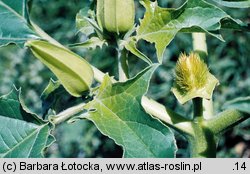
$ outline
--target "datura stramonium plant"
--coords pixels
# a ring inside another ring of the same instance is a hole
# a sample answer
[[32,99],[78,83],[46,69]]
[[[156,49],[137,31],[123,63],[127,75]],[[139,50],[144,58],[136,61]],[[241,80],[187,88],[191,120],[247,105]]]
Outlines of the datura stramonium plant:
[[113,33],[118,33],[116,34],[124,33],[128,31],[132,28],[134,24],[135,14],[135,5],[134,0],[97,0],[97,18],[98,24],[101,28]]
[[181,54],[176,65],[175,72],[175,82],[174,86],[172,90],[174,94],[180,103],[183,104],[188,101],[194,98],[198,97],[202,98],[211,99],[215,87],[218,83],[218,80],[210,73],[208,68],[205,62],[201,59],[199,55],[195,53],[190,53],[190,55],[189,56],[185,54]]

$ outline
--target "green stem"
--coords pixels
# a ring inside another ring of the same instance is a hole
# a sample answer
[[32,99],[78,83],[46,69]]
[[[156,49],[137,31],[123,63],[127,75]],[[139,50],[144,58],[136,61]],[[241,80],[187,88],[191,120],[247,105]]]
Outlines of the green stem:
[[194,33],[192,34],[193,42],[193,50],[198,51],[203,52],[207,55],[208,50],[207,52],[206,36],[204,33],[203,33]]
[[167,108],[161,104],[144,96],[143,95],[141,102],[143,108],[144,108],[146,112],[160,120],[167,125],[180,133],[186,135],[191,135],[193,134],[190,120],[189,120],[178,114]]
[[204,98],[203,101],[203,115],[205,119],[212,119],[214,116],[213,103],[213,99],[211,99],[209,100]]
[[[211,130],[207,128],[205,124],[204,124],[206,119],[211,118],[213,115],[213,105],[212,100],[208,100],[200,98],[196,98],[194,99],[193,100],[193,107],[194,119],[191,126],[193,130],[193,135],[187,137],[188,143],[189,141],[190,155],[192,157],[216,157],[216,153],[217,139],[211,131]],[[207,55],[207,50],[206,37],[204,33],[194,33],[192,34],[193,40],[193,47],[194,51],[198,52],[200,56],[201,56],[204,60]]]
[[190,155],[190,157],[201,158],[212,158],[216,157],[216,153],[217,139],[212,132],[208,129],[200,125],[203,123],[199,122],[195,122],[191,124],[194,132],[194,135],[192,136],[187,136],[187,139],[189,143]]
[[65,47],[53,38],[52,40],[51,37],[52,36],[50,36],[43,30],[37,25],[33,22],[31,20],[31,24],[34,30],[43,38],[50,41],[50,43],[51,43],[55,45],[60,47],[65,48]]
[[118,66],[119,76],[119,80],[120,82],[124,82],[127,81],[127,80],[129,77],[128,63],[127,60],[126,51],[123,49],[117,48],[117,52]]
[[[208,65],[208,60],[207,62],[206,58],[208,54],[207,46],[206,41],[206,37],[205,33],[194,33],[192,34],[193,42],[193,50],[199,53],[200,57],[202,57],[207,63]],[[203,116],[205,119],[209,119],[213,117],[213,103],[212,99],[208,100],[207,99],[203,99]]]
[[226,130],[231,128],[249,118],[250,118],[250,115],[246,113],[239,111],[235,109],[229,109],[231,110],[227,110],[223,112],[222,112],[212,119],[205,121],[206,127],[210,130],[216,135],[219,135],[226,131]]
[[194,98],[193,101],[193,110],[194,118],[192,123],[191,126],[193,130],[193,134],[189,135],[191,136],[186,136],[189,143],[190,152],[190,156],[193,157],[206,157],[204,158],[211,157],[216,157],[216,139],[214,135],[204,124],[205,118],[204,120],[203,113],[203,102],[202,98]]
[[[202,105],[203,113],[203,119],[194,120],[192,125],[194,136],[187,137],[190,145],[190,151],[192,157],[216,157],[216,149],[218,141],[218,137],[226,130],[233,127],[238,124],[250,117],[250,115],[239,111],[234,109],[235,110],[227,110],[223,112],[216,116],[214,116],[213,109],[213,104],[212,99],[210,100],[203,99]],[[202,58],[205,58],[207,55],[207,50],[206,39],[205,34],[201,33],[193,33],[193,46],[195,51],[199,53]],[[194,115],[196,117],[201,115],[200,101],[194,101]]]
[[84,106],[87,104],[83,103],[81,104],[80,104],[76,106],[69,108],[54,116],[50,116],[50,118],[49,118],[52,123],[56,125],[57,125],[65,121],[66,121],[77,114],[81,113],[84,109]]

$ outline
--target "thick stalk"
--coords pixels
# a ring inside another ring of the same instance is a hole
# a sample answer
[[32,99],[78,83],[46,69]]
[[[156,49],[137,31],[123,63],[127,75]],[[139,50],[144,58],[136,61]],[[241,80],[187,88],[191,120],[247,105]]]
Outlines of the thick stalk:
[[83,103],[81,104],[80,104],[76,106],[69,108],[63,111],[55,116],[52,116],[49,118],[51,122],[55,124],[56,125],[57,125],[65,121],[66,121],[77,114],[81,113],[84,109],[84,106],[87,104]]
[[143,95],[141,102],[142,106],[145,110],[145,111],[151,115],[152,115],[157,118],[165,124],[182,134],[187,135],[193,135],[191,124],[191,121],[178,114],[167,108],[163,105],[159,103],[144,96]]
[[194,33],[192,34],[193,42],[193,50],[198,51],[204,52],[206,54],[208,53],[207,48],[206,40],[206,36],[205,33]]
[[206,121],[206,127],[212,131],[215,135],[219,135],[225,132],[226,130],[231,128],[249,118],[250,118],[250,114],[245,113],[237,110],[235,109],[229,109],[231,110],[227,110],[223,112],[222,112],[216,116],[212,119]]
[[[205,33],[194,33],[192,34],[193,42],[193,50],[199,53],[202,58],[208,63],[208,61],[206,61],[207,54],[208,54],[206,41],[206,37]],[[212,99],[208,100],[207,99],[203,99],[203,115],[205,119],[209,119],[213,117],[213,103]]]
[[65,47],[53,38],[52,40],[51,37],[52,36],[50,36],[43,30],[37,25],[33,22],[31,20],[31,24],[33,28],[42,38],[51,41],[49,42],[59,47],[65,48]]
[[[190,145],[191,151],[191,157],[216,157],[216,148],[218,140],[219,135],[223,133],[226,130],[236,125],[250,117],[250,115],[239,111],[234,109],[232,110],[227,110],[223,112],[216,116],[214,116],[213,109],[213,104],[212,99],[210,100],[203,99],[202,104],[203,113],[203,118],[196,120],[195,119],[192,125],[194,136],[187,137]],[[194,50],[198,52],[203,58],[207,56],[207,50],[206,39],[205,34],[201,33],[193,33],[193,44]],[[197,108],[198,105],[200,105],[198,101],[194,101],[194,108]],[[198,111],[193,111],[196,112],[195,117],[200,117]]]
[[202,126],[202,122],[193,122],[192,125],[194,136],[186,136],[189,143],[190,153],[190,157],[197,158],[214,158],[216,157],[216,153],[217,139],[211,131]]
[[192,157],[206,157],[204,158],[211,157],[215,157],[216,155],[216,139],[213,133],[208,129],[204,126],[203,108],[203,102],[202,98],[195,98],[191,101],[193,101],[193,121],[191,124],[192,129],[193,133],[189,136],[186,136],[189,143],[190,155]]
[[[190,155],[192,157],[216,157],[216,147],[217,143],[216,138],[209,128],[208,130],[204,124],[204,120],[211,118],[213,115],[213,106],[212,99],[210,100],[200,98],[196,98],[194,99],[193,100],[193,107],[194,119],[192,123],[193,133],[193,135],[187,137],[188,143],[189,141]],[[200,56],[202,58],[206,61],[207,54],[207,50],[206,37],[204,33],[194,33],[192,34],[193,40],[193,48]]]
[[119,80],[120,82],[124,82],[127,81],[127,80],[129,77],[128,65],[126,51],[123,49],[117,48],[117,56],[118,66]]

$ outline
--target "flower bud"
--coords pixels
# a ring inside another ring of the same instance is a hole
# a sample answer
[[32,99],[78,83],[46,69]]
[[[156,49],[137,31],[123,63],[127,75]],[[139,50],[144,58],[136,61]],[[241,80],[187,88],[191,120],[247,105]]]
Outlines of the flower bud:
[[93,71],[89,63],[74,53],[66,49],[57,46],[45,41],[36,40],[32,41],[27,41],[26,46],[30,48],[34,55],[44,64],[56,75],[60,82],[64,87],[72,96],[79,97],[86,91],[89,90],[93,80]]
[[97,0],[97,18],[98,24],[101,28],[105,29],[110,32],[117,33],[117,34],[126,32],[130,30],[133,26],[134,25],[135,11],[135,7],[134,0]]

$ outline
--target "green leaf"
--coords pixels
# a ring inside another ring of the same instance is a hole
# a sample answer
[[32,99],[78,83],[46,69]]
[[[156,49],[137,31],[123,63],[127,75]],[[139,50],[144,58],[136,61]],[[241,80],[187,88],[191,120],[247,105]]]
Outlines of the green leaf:
[[152,66],[147,68],[134,78],[124,83],[120,83],[112,84],[111,79],[106,75],[97,95],[91,102],[86,105],[89,115],[87,118],[94,122],[98,129],[104,134],[115,140],[116,143],[124,148],[124,157],[175,157],[176,146],[174,136],[170,129],[165,126],[157,120],[153,118],[144,111],[141,105],[141,97],[147,92],[150,78],[151,78],[152,74],[157,67],[157,65]]
[[101,40],[100,38],[96,37],[91,37],[90,39],[82,43],[78,43],[69,45],[71,47],[78,47],[90,49],[96,49],[98,47],[102,48],[103,45],[107,43],[106,42],[105,40]]
[[63,96],[65,91],[62,87],[61,83],[59,81],[55,81],[52,79],[50,79],[49,83],[45,89],[42,93],[41,97],[42,101],[42,108],[43,118],[47,114],[49,109],[52,108],[56,108],[56,106],[61,97]]
[[[31,114],[31,113],[25,105],[20,96],[20,90],[13,89],[11,92],[6,95],[1,96],[0,98],[1,106],[3,109],[4,110],[0,110],[2,116],[7,116],[14,119],[23,120],[29,122],[31,122],[35,124],[39,124],[43,123],[43,120],[34,114]],[[9,110],[12,108],[13,110],[13,114],[9,114]],[[15,114],[14,114],[16,109],[18,111],[20,111]],[[6,109],[5,111],[4,106],[6,106]],[[8,110],[7,107],[9,107],[9,108]],[[10,107],[8,106],[10,105],[11,105]]]
[[166,47],[173,39],[178,32],[205,32],[222,40],[222,37],[218,33],[220,29],[224,26],[223,23],[225,20],[226,24],[226,28],[230,28],[231,25],[233,29],[246,29],[246,27],[238,20],[234,20],[227,14],[222,10],[217,7],[202,0],[189,0],[184,3],[181,7],[177,9],[163,8],[159,7],[157,1],[152,2],[148,0],[140,1],[146,9],[146,13],[137,30],[137,34],[135,37],[137,41],[143,39],[151,43],[154,43],[157,51],[157,55],[159,62],[162,62],[163,55]]
[[19,1],[13,0],[0,0],[0,46],[9,45],[7,44],[14,43],[19,45],[23,45],[26,40],[31,39],[37,39],[38,37],[35,33],[31,28],[28,22],[29,21],[28,16],[27,9],[26,0],[17,0]]
[[126,41],[121,42],[123,43],[121,44],[124,45],[126,49],[136,56],[144,61],[148,64],[151,65],[152,63],[152,61],[144,54],[136,48],[136,41],[134,39],[130,39]]
[[34,158],[39,157],[43,157],[44,149],[54,142],[54,137],[50,133],[51,129],[48,122],[46,122],[41,119],[36,115],[27,110],[26,106],[24,105],[19,96],[19,91],[14,89],[12,92],[7,95],[0,97],[0,157],[13,158],[25,158],[30,157]]
[[48,42],[44,41],[34,40],[36,41],[28,41],[26,45],[30,48],[36,57],[42,62],[56,75],[60,82],[64,87],[72,96],[77,97],[81,97],[83,93],[89,89],[92,83],[93,79],[93,71],[89,63],[76,54],[66,49],[59,47]]
[[84,34],[89,37],[89,36],[95,32],[101,40],[102,38],[103,40],[103,32],[102,30],[97,23],[95,19],[95,13],[92,11],[87,9],[90,9],[88,8],[84,8],[80,10],[76,17],[76,23],[78,30]]
[[87,19],[87,17],[89,14],[89,8],[83,8],[85,9],[81,9],[79,12],[78,14],[77,12],[76,19],[76,26],[78,30],[87,36],[88,36],[93,33],[95,32],[93,31],[95,31],[93,26],[91,25]]
[[250,0],[212,0],[219,4],[227,7],[236,8],[249,8],[250,6]]
[[242,112],[244,112],[250,114],[250,97],[239,97],[241,98],[237,98],[224,104],[223,109],[236,109]]
[[49,83],[42,93],[41,98],[42,100],[46,100],[51,94],[52,93],[56,91],[61,85],[62,84],[58,81],[54,81],[53,79],[50,79]]
[[87,94],[80,98],[76,98],[70,95],[65,89],[59,81],[55,81],[52,79],[51,78],[47,86],[44,90],[41,96],[42,104],[42,110],[43,118],[46,118],[47,120],[50,115],[55,115],[65,110],[65,108],[69,108],[79,104],[85,102],[85,100],[89,100],[88,93]]
[[0,0],[0,1],[13,10],[21,16],[27,21],[29,21],[28,11],[27,6],[27,0],[17,0],[19,1],[15,0]]

